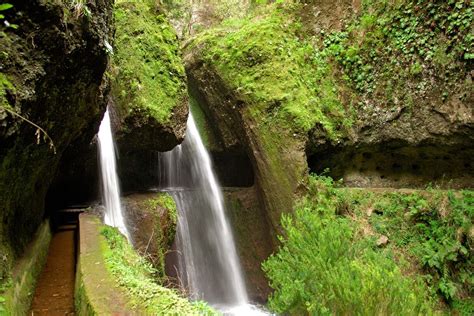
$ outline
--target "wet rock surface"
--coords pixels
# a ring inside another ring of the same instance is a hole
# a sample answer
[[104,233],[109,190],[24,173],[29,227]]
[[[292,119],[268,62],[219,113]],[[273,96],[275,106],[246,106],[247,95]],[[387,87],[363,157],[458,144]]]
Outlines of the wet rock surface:
[[[279,230],[281,213],[291,211],[294,194],[299,190],[299,181],[306,170],[306,163],[304,155],[304,140],[298,135],[287,135],[290,131],[267,131],[261,126],[262,122],[251,116],[249,107],[237,92],[232,90],[220,76],[217,70],[211,65],[205,63],[200,59],[198,50],[188,51],[185,60],[190,94],[197,102],[209,121],[213,133],[218,141],[215,146],[219,147],[221,152],[231,151],[231,148],[238,148],[249,158],[254,176],[255,186],[261,205],[268,217],[275,245],[277,244],[276,235]],[[279,144],[274,140],[284,138],[283,144]]]
[[[61,2],[41,1],[19,1],[5,14],[10,22],[20,26],[14,30],[6,30],[0,41],[4,54],[2,58],[2,72],[12,86],[5,91],[10,112],[0,108],[0,164],[0,248],[6,259],[0,266],[0,277],[15,257],[21,253],[43,218],[45,195],[58,167],[59,160],[70,145],[95,134],[106,105],[104,95],[107,91],[107,81],[103,76],[108,60],[106,43],[111,42],[112,32],[112,0],[88,1],[89,16],[75,14],[72,8]],[[15,112],[38,126],[36,126],[10,113]],[[47,132],[49,139],[38,127]]]
[[158,197],[164,193],[149,192],[147,193],[140,193],[128,195],[122,199],[124,216],[129,230],[134,248],[143,256],[149,259],[160,272],[164,275],[164,256],[169,250],[174,240],[176,229],[176,219],[164,205],[159,202]]
[[261,267],[262,262],[271,254],[273,249],[271,232],[268,220],[265,213],[258,200],[257,190],[254,186],[249,188],[224,188],[224,196],[226,203],[226,207],[233,230],[234,236],[242,267],[250,300],[261,304],[265,303],[271,291],[264,273]]
[[472,105],[464,104],[464,111],[453,105],[445,104],[444,108],[446,112],[444,116],[437,114],[434,108],[429,105],[423,105],[412,114],[401,114],[394,117],[381,116],[363,121],[365,125],[359,128],[355,127],[351,137],[337,144],[332,143],[316,135],[317,131],[310,135],[306,150],[308,158],[308,164],[312,172],[320,173],[329,168],[331,176],[338,179],[342,178],[347,186],[364,187],[422,187],[430,183],[441,187],[464,188],[472,187],[474,176],[474,168],[471,162],[474,151],[474,118],[472,110]]

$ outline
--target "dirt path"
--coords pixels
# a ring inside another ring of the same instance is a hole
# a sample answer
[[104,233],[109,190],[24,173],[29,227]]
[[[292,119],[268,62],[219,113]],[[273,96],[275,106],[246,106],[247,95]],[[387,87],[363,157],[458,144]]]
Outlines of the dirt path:
[[74,315],[74,292],[75,270],[75,225],[61,226],[54,235],[50,245],[47,261],[38,281],[31,309],[30,315]]

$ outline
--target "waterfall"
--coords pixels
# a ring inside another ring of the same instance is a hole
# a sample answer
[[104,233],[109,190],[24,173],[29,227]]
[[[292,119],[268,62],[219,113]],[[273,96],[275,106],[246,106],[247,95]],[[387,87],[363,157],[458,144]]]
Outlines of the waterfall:
[[263,314],[254,307],[248,304],[248,297],[231,229],[226,216],[222,192],[212,168],[211,160],[204,146],[191,113],[187,123],[187,131],[185,141],[173,150],[159,155],[160,175],[160,187],[172,194],[176,202],[178,210],[177,244],[179,259],[179,273],[181,283],[186,287],[192,298],[205,300],[226,314],[238,315]]
[[99,151],[102,186],[102,197],[105,209],[104,220],[105,224],[110,226],[117,227],[122,234],[124,234],[130,242],[130,235],[125,225],[122,210],[120,199],[120,191],[118,177],[116,171],[116,166],[115,149],[111,126],[110,118],[108,108],[105,113],[99,129],[98,136]]

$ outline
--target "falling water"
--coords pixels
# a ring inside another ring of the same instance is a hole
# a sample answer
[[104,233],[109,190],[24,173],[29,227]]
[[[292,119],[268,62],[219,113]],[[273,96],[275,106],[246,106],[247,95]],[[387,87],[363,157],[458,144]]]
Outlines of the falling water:
[[102,196],[105,209],[104,220],[105,224],[115,227],[130,240],[130,235],[125,225],[122,210],[120,199],[120,190],[116,168],[115,149],[108,108],[105,113],[99,129],[98,136],[99,151],[102,186]]
[[179,254],[179,271],[182,284],[187,287],[191,297],[195,299],[203,299],[215,306],[226,314],[257,315],[261,313],[254,307],[248,304],[248,298],[231,229],[226,217],[222,193],[213,171],[210,158],[203,144],[195,124],[192,114],[190,113],[187,124],[187,134],[184,142],[172,151],[160,154],[160,186],[172,194],[177,204],[178,212],[177,246]]

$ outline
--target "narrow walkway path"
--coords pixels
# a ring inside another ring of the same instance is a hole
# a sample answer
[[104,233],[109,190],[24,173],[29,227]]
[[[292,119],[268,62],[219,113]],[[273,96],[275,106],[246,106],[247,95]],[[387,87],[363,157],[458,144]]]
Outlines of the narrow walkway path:
[[59,227],[57,231],[53,236],[50,246],[47,261],[38,281],[31,309],[30,315],[74,315],[74,293],[75,271],[75,239],[76,225],[66,225]]

